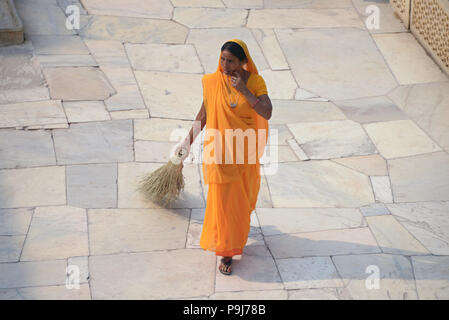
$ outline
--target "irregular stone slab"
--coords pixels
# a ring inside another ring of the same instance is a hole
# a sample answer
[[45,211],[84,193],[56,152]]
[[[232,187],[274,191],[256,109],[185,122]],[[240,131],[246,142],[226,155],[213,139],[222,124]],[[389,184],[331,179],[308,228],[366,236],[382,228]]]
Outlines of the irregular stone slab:
[[[229,277],[218,272],[216,273],[215,292],[234,291],[265,290],[278,290],[284,288],[273,258],[269,254],[269,253],[265,247],[258,247],[260,250],[254,255],[250,255],[246,254],[233,257],[232,271],[234,276],[233,277]],[[217,257],[216,262],[217,260],[216,269],[219,266],[221,257]]]
[[171,4],[172,3],[174,7],[206,7],[204,6],[211,7],[225,7],[222,1],[220,0],[171,0]]
[[[311,100],[320,99],[320,97],[312,92],[309,91],[302,88],[297,88],[296,91],[295,96],[295,100]],[[324,99],[323,97],[322,99]]]
[[[365,0],[353,0],[354,6],[361,16],[370,33],[404,32],[407,32],[407,30],[401,22],[394,14],[394,12],[389,4],[389,1],[383,1],[381,2],[373,0],[369,1]],[[378,29],[376,25],[371,27],[370,24],[371,20],[369,17],[373,15],[373,11],[368,10],[370,5],[374,5],[378,11],[379,21]],[[367,26],[367,20],[369,24]]]
[[375,197],[376,201],[380,201],[384,203],[393,203],[392,192],[389,177],[390,176],[371,176],[370,179],[372,184]]
[[127,85],[116,87],[117,93],[104,101],[109,111],[118,111],[122,110],[124,111],[128,110],[141,109],[146,109],[142,96],[136,83],[131,85]]
[[[273,145],[288,145],[292,146],[287,141],[293,138],[293,136],[289,130],[286,125],[278,124],[273,124],[269,123],[269,131],[268,144]],[[277,135],[277,140],[276,138]]]
[[84,208],[115,208],[117,203],[117,164],[95,164],[89,165],[67,166],[66,172],[67,182],[67,199],[68,205]]
[[212,294],[209,298],[209,300],[286,300],[288,296],[288,291],[284,290],[256,290],[254,291],[222,292]]
[[149,44],[134,44],[126,43],[125,47],[133,69],[138,70],[164,71],[169,72],[194,73],[203,73],[203,69],[197,56],[194,46],[190,45]]
[[98,66],[95,60],[89,55],[39,55],[38,58],[41,66],[45,68],[50,67],[83,67]]
[[149,141],[136,141],[134,149],[135,151],[135,157],[136,161],[143,162],[161,162],[165,163],[169,161],[173,150],[177,143],[177,142],[150,141]]
[[[382,254],[368,254],[366,255],[358,255],[336,256],[332,257],[336,267],[345,284],[345,289],[338,289],[340,298],[345,300],[349,299],[366,300],[417,300],[416,290],[411,263],[406,257],[398,255]],[[378,275],[379,281],[375,280]]]
[[381,252],[368,227],[364,228],[338,229],[339,230],[319,231],[307,233],[286,234],[270,236],[264,238],[271,252],[276,259],[291,258],[310,256],[321,256],[350,254],[377,253]]
[[191,29],[185,43],[190,43],[194,44],[201,62],[205,69],[205,73],[212,73],[216,71],[218,66],[221,49],[224,43],[231,39],[238,38],[245,42],[250,52],[252,58],[257,67],[259,72],[268,69],[269,67],[261,50],[251,31],[247,28],[209,28],[205,29]]
[[275,99],[293,99],[294,97],[297,86],[296,82],[292,75],[291,71],[278,71],[264,70],[259,74],[264,78],[270,98]]
[[73,289],[69,290],[65,285],[53,286],[20,288],[12,289],[0,290],[0,299],[5,300],[90,300],[91,298],[88,284],[81,284],[78,289]]
[[359,208],[364,217],[370,216],[387,215],[391,214],[389,210],[384,203],[374,203],[367,206],[364,206]]
[[37,286],[41,286],[64,285],[66,280],[66,260],[52,260],[50,261],[20,262],[14,263],[0,263],[0,288],[6,289],[9,288],[13,288]]
[[113,111],[109,113],[112,120],[127,119],[148,119],[149,117],[149,111],[146,109],[141,109],[139,110],[133,110],[117,111]]
[[[100,64],[103,71],[105,72],[105,69],[112,68],[112,70],[123,68],[130,68],[129,60],[128,59],[122,41],[112,41],[100,40],[84,39],[84,43],[88,48],[90,52],[95,58],[96,61]],[[129,80],[128,71],[127,74],[116,78],[119,80],[124,78]],[[122,72],[124,71],[118,70]],[[110,79],[113,81],[114,79]]]
[[289,139],[287,142],[295,154],[296,154],[297,158],[303,161],[308,160],[310,160],[310,158],[306,155],[304,151],[298,144],[295,139]]
[[74,100],[104,100],[115,92],[108,82],[104,74],[98,68],[86,67],[63,67],[59,68],[48,68],[44,69],[45,76],[49,84],[51,99]]
[[[373,38],[399,83],[400,85],[407,84],[446,81],[448,80],[447,76],[443,73],[439,67],[429,56],[411,33],[393,33],[391,34],[374,34]],[[413,64],[413,68],[409,67]]]
[[104,162],[124,162],[133,160],[133,145],[132,136],[133,132],[131,120],[116,120],[110,121],[72,124],[70,129],[59,130],[53,131],[53,136],[58,163],[65,164],[99,163]]
[[410,202],[440,200],[449,200],[449,156],[443,152],[436,152],[438,153],[428,154],[411,157],[389,160],[389,169],[392,186],[394,202]]
[[372,97],[353,100],[337,101],[335,103],[345,114],[349,119],[361,123],[365,123],[379,121],[386,121],[407,119],[407,116],[393,103],[387,97],[381,96],[383,97]]
[[131,0],[126,2],[126,4],[118,0],[82,0],[82,4],[88,11],[89,15],[116,16],[138,17],[145,18],[171,19],[173,8],[169,0],[150,0],[143,2],[143,3],[137,0]]
[[421,128],[435,141],[443,148],[449,152],[449,133],[447,129],[447,120],[449,117],[449,109],[445,106],[449,105],[449,83],[438,83],[424,84],[409,86],[400,86],[389,94],[389,97]]
[[419,299],[428,300],[445,300],[449,299],[449,291],[448,287],[449,283],[449,257],[423,256],[419,256],[415,257],[411,257],[416,281],[416,285],[419,297]]
[[265,8],[309,8],[313,9],[334,8],[352,8],[351,0],[309,0],[305,1],[291,0],[277,0],[275,1],[264,1]]
[[87,217],[85,209],[67,206],[58,206],[56,207],[42,207],[36,208],[26,240],[21,257],[21,261],[62,259],[65,259],[71,256],[89,256],[87,222]]
[[344,120],[340,121],[324,121],[308,123],[296,123],[287,125],[306,154],[312,159],[324,159],[337,158],[355,155],[366,155],[376,153],[376,148],[364,131],[361,125],[351,120]]
[[57,205],[63,205],[66,203],[65,188],[65,168],[61,166],[50,166],[48,167],[0,170],[0,204],[1,208],[12,208]]
[[105,105],[103,101],[67,101],[62,103],[63,104],[68,120],[68,122],[73,123],[81,122],[98,121],[111,120],[111,118],[106,110]]
[[[146,175],[156,170],[163,164],[159,163],[121,163],[118,168],[119,172],[118,177],[118,208],[160,208],[162,207],[146,199],[144,195],[137,190],[140,180]],[[180,197],[170,205],[170,208],[205,208],[205,200],[203,199],[200,181],[200,175],[197,165],[193,164],[185,164],[183,168],[183,173],[185,180],[185,185],[184,190],[180,193]]]
[[295,153],[293,151],[289,146],[272,145],[267,145],[265,149],[265,156],[260,159],[260,163],[264,165],[265,165],[276,162],[294,162],[299,160]]
[[272,208],[273,206],[270,193],[265,175],[261,175],[261,183],[260,187],[256,204],[256,208]]
[[183,8],[179,7],[174,9],[173,20],[185,25],[190,28],[204,28],[227,27],[243,27],[246,23],[247,11],[240,9],[216,8]]
[[267,236],[278,234],[308,232],[335,229],[355,228],[364,226],[363,217],[356,208],[264,208],[257,208],[257,214],[260,221],[263,234]]
[[20,128],[27,127],[29,128],[34,127],[57,128],[63,126],[67,127],[68,126],[66,117],[60,100],[48,100],[44,101],[37,101],[0,105],[0,112],[2,116],[0,119],[0,128],[9,128],[13,127]]
[[31,167],[51,165],[55,165],[56,161],[53,148],[53,141],[50,132],[40,130],[38,131],[33,131],[11,130],[5,129],[0,131],[0,168],[10,168]]
[[288,70],[289,66],[280,47],[273,29],[253,29],[252,31],[264,54],[272,70]]
[[17,236],[0,236],[0,263],[9,262],[18,262],[22,249],[25,238],[25,235],[21,235]]
[[290,163],[279,163],[277,174],[267,175],[267,179],[273,202],[274,207],[357,207],[374,202],[374,200],[369,179],[364,175],[336,164],[329,161],[323,161],[307,162]]
[[201,81],[202,75],[161,72],[145,71],[135,71],[135,75],[146,104],[149,108],[151,117],[161,117],[194,120],[201,106],[203,94],[202,93],[202,83]]
[[[364,125],[367,132],[381,154],[388,159],[440,151],[443,150],[427,136],[425,132],[420,129],[412,120],[398,120],[396,121],[391,121],[367,124]],[[393,139],[390,137],[396,137]]]
[[345,158],[333,159],[331,160],[335,162],[343,165],[347,167],[365,174],[369,176],[377,176],[388,175],[387,164],[385,160],[379,154],[373,154],[375,155],[357,156]]
[[0,209],[0,235],[26,235],[30,224],[33,212],[33,209],[29,208],[25,208],[21,209]]
[[79,36],[71,35],[63,36],[65,35],[30,35],[29,38],[31,41],[34,48],[34,53],[37,55],[88,55],[89,52],[86,46],[82,40]]
[[[89,256],[89,263],[92,275],[91,284],[92,299],[180,299],[195,296],[208,296],[214,292],[215,262],[215,256],[198,249],[182,249],[158,252],[97,256]],[[121,275],[111,282],[111,274]],[[171,285],[176,282],[176,286]]]
[[321,9],[322,10],[288,8],[290,9],[273,9],[251,10],[248,19],[247,28],[310,28],[361,27],[362,24],[357,14],[353,8]]
[[343,282],[338,275],[330,257],[309,257],[305,258],[281,259],[276,260],[282,280],[286,289],[305,289],[314,288],[337,287],[343,287]]
[[152,251],[156,250],[184,248],[186,240],[186,235],[189,223],[189,217],[190,211],[185,209],[172,210],[164,209],[92,209],[88,211],[89,219],[89,238],[91,255],[100,255],[127,252]]
[[317,289],[313,289],[291,290],[288,291],[289,297],[288,295],[288,300],[340,300],[336,288],[319,288]]
[[272,103],[274,111],[270,120],[270,124],[282,124],[302,122],[341,120],[347,120],[346,116],[333,104],[329,102],[320,102],[298,101],[277,100],[273,100]]
[[50,98],[48,87],[43,86],[39,87],[21,89],[0,90],[0,104],[4,104],[20,102],[33,101],[45,100],[49,100]]
[[16,0],[15,3],[17,11],[23,22],[24,26],[24,33],[27,35],[71,35],[75,32],[66,28],[66,17],[63,10],[57,5],[55,1],[40,1]]
[[407,256],[416,255],[429,254],[425,247],[412,236],[392,215],[384,215],[378,216],[366,217],[367,222],[377,241],[377,242],[384,253],[407,255]]
[[181,136],[181,133],[185,133],[185,137],[194,123],[191,121],[187,121],[170,119],[154,118],[142,120],[134,120],[134,138],[137,140],[169,141],[172,141],[178,131]]
[[24,44],[0,47],[1,64],[0,65],[0,73],[2,76],[0,79],[0,90],[25,89],[40,87],[45,81],[40,69],[39,62],[33,54],[33,49],[30,41],[26,41]]
[[80,16],[81,23],[83,26],[79,31],[80,36],[87,39],[108,40],[114,40],[135,43],[179,43],[184,44],[189,29],[177,22],[160,19],[153,19],[126,17],[117,17],[96,15],[98,16]]
[[[384,95],[398,85],[388,67],[379,53],[368,32],[355,28],[329,28],[327,29],[306,30],[294,29],[276,29],[275,31],[286,58],[289,62],[294,75],[302,87],[315,93],[319,96],[334,100],[354,99],[364,97]],[[297,21],[301,21],[296,15]],[[351,77],[347,78],[349,73]]]
[[434,255],[449,255],[449,218],[447,214],[449,211],[449,202],[437,201],[439,202],[420,202],[396,204],[387,204],[388,208],[400,223]]

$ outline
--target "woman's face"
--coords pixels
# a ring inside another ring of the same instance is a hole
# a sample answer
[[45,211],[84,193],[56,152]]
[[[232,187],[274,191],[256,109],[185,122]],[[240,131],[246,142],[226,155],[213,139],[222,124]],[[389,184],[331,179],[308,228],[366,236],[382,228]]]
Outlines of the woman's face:
[[244,64],[244,62],[242,62],[235,56],[230,52],[226,50],[221,51],[221,56],[220,60],[221,66],[225,75],[231,75],[235,72],[237,72],[241,70]]

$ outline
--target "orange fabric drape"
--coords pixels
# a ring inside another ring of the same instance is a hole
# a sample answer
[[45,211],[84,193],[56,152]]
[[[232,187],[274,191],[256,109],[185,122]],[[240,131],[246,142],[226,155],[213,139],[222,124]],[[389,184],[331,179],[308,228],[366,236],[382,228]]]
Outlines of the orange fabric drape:
[[[260,160],[267,142],[268,134],[268,121],[258,114],[250,106],[241,93],[236,109],[229,106],[229,96],[226,85],[232,90],[234,96],[238,94],[237,90],[230,85],[220,63],[221,53],[216,72],[204,75],[202,79],[203,89],[203,96],[207,117],[203,153],[203,173],[205,184],[209,183],[205,216],[200,241],[200,245],[203,249],[212,251],[221,256],[230,256],[241,254],[246,243],[250,227],[250,214],[255,208],[261,180],[260,173]],[[250,129],[254,130],[255,141],[247,138],[244,139],[244,163],[237,163],[237,151],[242,152],[241,148],[237,148],[236,140],[226,138],[226,132],[226,131],[240,129],[242,133]],[[238,39],[231,39],[244,49],[248,62],[244,65],[244,69],[252,73],[247,85],[250,90],[250,81],[258,71],[244,42]],[[226,153],[230,154],[232,159],[226,158]]]

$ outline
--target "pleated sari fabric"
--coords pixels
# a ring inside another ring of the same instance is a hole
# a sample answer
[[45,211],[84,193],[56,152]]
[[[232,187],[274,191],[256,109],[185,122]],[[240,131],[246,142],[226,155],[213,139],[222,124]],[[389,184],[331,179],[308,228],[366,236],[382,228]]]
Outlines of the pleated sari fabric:
[[[249,104],[241,93],[236,108],[230,107],[230,98],[238,95],[238,91],[230,84],[220,64],[221,53],[216,72],[204,75],[202,79],[203,91],[203,96],[207,117],[204,139],[202,171],[205,183],[209,185],[207,195],[205,216],[200,241],[200,245],[203,249],[215,252],[216,256],[232,256],[242,254],[247,241],[250,228],[251,213],[255,208],[260,187],[261,178],[260,173],[260,158],[263,154],[268,136],[268,121],[259,115]],[[246,86],[256,96],[267,94],[267,90],[264,79],[260,76],[245,43],[238,39],[231,39],[242,47],[248,59],[244,69],[251,73]],[[244,144],[239,147],[235,138],[227,139],[227,133],[232,132],[249,132],[253,129],[255,140],[244,138]],[[243,149],[243,160],[237,156]],[[232,93],[231,97],[228,88]]]

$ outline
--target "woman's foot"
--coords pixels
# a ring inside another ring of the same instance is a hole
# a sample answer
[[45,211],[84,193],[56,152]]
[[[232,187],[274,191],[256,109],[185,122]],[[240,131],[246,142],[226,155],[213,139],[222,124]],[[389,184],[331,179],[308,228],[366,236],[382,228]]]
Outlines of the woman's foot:
[[223,274],[226,275],[230,275],[232,272],[231,267],[232,261],[232,257],[224,257],[221,259],[221,263],[219,267],[219,271]]

